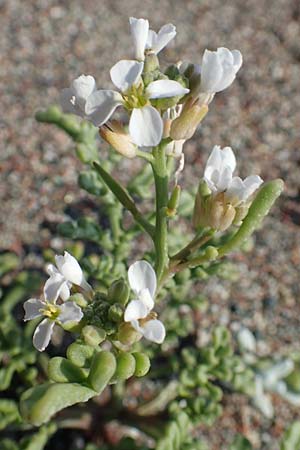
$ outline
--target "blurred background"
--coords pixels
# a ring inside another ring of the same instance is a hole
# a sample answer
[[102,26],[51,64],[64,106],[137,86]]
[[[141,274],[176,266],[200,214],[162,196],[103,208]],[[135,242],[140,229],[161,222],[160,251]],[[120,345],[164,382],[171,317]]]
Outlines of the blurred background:
[[[55,234],[56,226],[69,214],[78,195],[82,198],[81,208],[86,208],[87,194],[77,189],[77,174],[82,165],[76,159],[71,141],[61,130],[35,122],[34,115],[36,111],[58,102],[60,90],[81,74],[93,74],[100,89],[110,87],[109,70],[118,60],[132,58],[132,47],[128,22],[128,16],[148,18],[153,29],[157,30],[165,23],[171,22],[177,26],[177,39],[160,55],[164,65],[181,59],[199,64],[205,48],[213,50],[220,46],[241,50],[244,58],[243,66],[232,86],[216,96],[209,113],[195,136],[185,147],[186,166],[180,182],[183,188],[199,181],[208,154],[214,145],[231,146],[237,155],[239,175],[258,173],[265,180],[280,177],[286,182],[285,192],[256,237],[255,247],[245,254],[233,255],[231,259],[238,264],[239,276],[232,281],[211,280],[205,288],[216,321],[226,324],[239,319],[262,340],[261,354],[284,354],[299,350],[300,308],[299,296],[300,238],[300,87],[300,4],[298,0],[184,0],[75,0],[65,1],[43,0],[0,0],[1,57],[0,74],[0,165],[0,249],[15,252],[22,260],[24,267],[43,267],[42,252],[49,247],[58,248],[64,244]],[[252,441],[259,440],[262,433],[267,433],[270,441],[280,435],[288,422],[300,416],[296,408],[275,398],[276,418],[273,423],[259,419],[247,407],[246,401],[237,396],[214,427],[209,440],[216,445],[233,428],[252,436]],[[125,163],[129,177],[131,161]]]

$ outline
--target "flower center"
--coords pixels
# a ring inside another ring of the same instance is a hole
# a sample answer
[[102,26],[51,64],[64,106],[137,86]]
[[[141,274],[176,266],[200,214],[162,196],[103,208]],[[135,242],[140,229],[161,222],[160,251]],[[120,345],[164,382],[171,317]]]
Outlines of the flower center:
[[60,311],[58,306],[51,303],[47,302],[45,306],[45,308],[40,309],[40,313],[51,320],[56,320],[59,315]]
[[151,311],[147,316],[146,318],[140,319],[139,320],[139,324],[142,328],[148,321],[152,320],[155,320],[157,317],[157,313],[153,311]]
[[129,110],[130,110],[138,108],[142,108],[148,103],[148,99],[145,95],[144,88],[142,84],[138,85],[140,86],[131,86],[131,88],[124,94],[123,95],[124,103],[124,107]]

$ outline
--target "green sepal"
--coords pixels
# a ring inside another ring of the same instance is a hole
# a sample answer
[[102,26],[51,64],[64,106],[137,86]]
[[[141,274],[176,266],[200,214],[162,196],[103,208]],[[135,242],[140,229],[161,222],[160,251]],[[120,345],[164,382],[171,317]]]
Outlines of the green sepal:
[[90,372],[88,379],[88,382],[93,389],[99,394],[102,392],[109,382],[114,374],[116,370],[116,359],[114,355],[110,352],[106,351],[104,351],[95,354],[92,361]]
[[269,212],[274,203],[284,189],[284,183],[280,178],[275,180],[271,181],[264,184],[257,194],[249,209],[248,213],[239,229],[228,242],[219,248],[219,256],[223,256],[228,253],[240,247],[253,233],[260,226],[263,219]]
[[48,367],[48,375],[51,380],[55,382],[61,383],[74,382],[81,382],[86,379],[87,375],[82,369],[74,365],[72,362],[65,358],[57,356],[59,357],[54,357],[49,360]]
[[22,394],[20,402],[20,412],[25,422],[28,422],[36,426],[38,426],[49,421],[51,417],[59,411],[65,408],[80,402],[85,402],[98,394],[94,390],[76,383],[46,383],[29,389]]
[[113,303],[117,302],[124,306],[127,304],[129,298],[130,290],[128,285],[123,279],[119,279],[119,280],[114,281],[108,290],[107,299],[109,302]]

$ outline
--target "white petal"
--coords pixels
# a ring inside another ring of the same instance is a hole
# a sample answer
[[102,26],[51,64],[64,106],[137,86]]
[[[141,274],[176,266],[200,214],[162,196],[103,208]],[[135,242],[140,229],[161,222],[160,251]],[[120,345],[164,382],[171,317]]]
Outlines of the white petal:
[[40,311],[42,309],[46,306],[45,305],[41,300],[32,298],[26,301],[23,306],[25,311],[24,321],[26,321],[34,319],[41,316],[42,315]]
[[122,104],[123,100],[121,95],[117,92],[112,90],[99,90],[92,93],[88,98],[85,105],[85,113],[88,119],[96,126],[100,126],[106,122],[111,116],[114,112],[117,107]]
[[78,322],[82,319],[83,315],[83,313],[80,307],[75,303],[71,301],[69,301],[60,306],[60,312],[58,318],[59,321],[64,324],[68,322]]
[[142,327],[140,327],[138,320],[136,320],[134,319],[130,321],[132,327],[137,331],[142,334],[143,334],[143,330]]
[[222,155],[222,162],[223,166],[228,166],[231,170],[233,173],[236,167],[236,159],[231,147],[226,147],[222,149],[221,157]]
[[51,264],[48,264],[46,267],[46,272],[47,272],[49,276],[56,274],[60,273],[59,272],[55,265]]
[[242,65],[243,59],[241,52],[238,50],[234,50],[231,52],[233,57],[233,62],[236,72],[239,70]]
[[148,315],[149,311],[147,307],[142,301],[138,300],[133,300],[131,301],[130,301],[125,310],[124,316],[124,320],[125,322],[129,322],[133,320],[136,320],[144,318]]
[[45,300],[51,302],[51,303],[55,303],[58,297],[63,286],[66,282],[65,278],[61,274],[57,273],[52,275],[51,275],[46,282],[44,286],[44,296]]
[[143,62],[139,62],[132,60],[122,60],[117,63],[111,68],[110,73],[111,79],[114,84],[121,92],[125,92],[132,86],[139,82],[141,75],[143,71],[144,64]]
[[72,88],[66,88],[61,91],[60,96],[60,100],[59,100],[62,110],[66,113],[70,113],[80,115],[82,118],[84,114],[83,112],[77,104],[76,106],[76,101],[74,91]]
[[139,295],[140,292],[146,289],[150,292],[151,297],[154,298],[157,285],[157,280],[155,272],[151,265],[145,260],[141,260],[136,262],[129,267],[128,274],[129,285],[134,292]]
[[230,184],[232,179],[232,175],[236,165],[236,160],[233,152],[230,147],[226,147],[222,150],[219,145],[214,147],[208,159],[204,173],[204,177],[207,182],[209,186],[212,190],[222,191],[228,188]]
[[158,98],[166,98],[176,96],[182,96],[188,93],[189,89],[185,88],[179,83],[173,80],[158,80],[150,83],[146,89],[146,94],[148,97],[153,99]]
[[129,131],[131,138],[134,143],[140,147],[150,147],[155,146],[159,144],[162,138],[163,132],[163,121],[158,111],[154,107],[150,106],[146,106],[139,109],[133,109],[130,119],[129,126]]
[[64,301],[67,301],[69,299],[70,295],[70,289],[72,286],[72,284],[67,281],[65,281],[62,285],[60,289],[59,294],[60,298]]
[[80,285],[83,279],[83,273],[81,267],[77,261],[72,255],[65,251],[64,256],[56,255],[55,258],[56,264],[60,272],[66,280],[76,285]]
[[142,328],[144,337],[149,340],[151,341],[159,344],[163,342],[165,338],[166,334],[165,328],[162,322],[158,320],[154,319],[156,320],[151,320],[145,323]]
[[137,19],[132,17],[131,16],[129,20],[130,24],[131,32],[133,38],[135,50],[135,55],[136,59],[143,61],[144,59],[144,53],[146,45],[147,38],[148,36],[149,24],[148,20],[142,19]]
[[201,84],[200,88],[201,92],[212,93],[217,92],[217,88],[219,83],[222,78],[223,74],[223,70],[222,65],[216,53],[206,49],[204,53],[202,58],[201,71]]
[[140,302],[141,300],[150,312],[153,309],[154,305],[153,295],[152,297],[148,289],[142,289],[139,293],[138,295]]
[[33,338],[33,344],[35,348],[39,351],[44,351],[45,349],[48,345],[50,341],[54,325],[54,321],[52,321],[48,319],[44,319],[37,327],[34,333]]
[[82,75],[76,79],[72,82],[72,86],[74,93],[75,97],[81,100],[86,100],[92,92],[96,89],[96,86],[95,79],[91,76]]
[[263,182],[263,181],[260,176],[256,175],[250,175],[252,176],[248,176],[244,181],[245,191],[246,195],[246,199],[252,195],[260,186]]
[[160,29],[153,42],[153,38],[152,37],[151,47],[150,47],[155,54],[157,54],[175,37],[176,33],[176,27],[172,24],[166,24]]
[[256,340],[254,335],[248,328],[244,327],[238,331],[237,337],[238,343],[242,351],[253,352],[257,351],[256,350]]

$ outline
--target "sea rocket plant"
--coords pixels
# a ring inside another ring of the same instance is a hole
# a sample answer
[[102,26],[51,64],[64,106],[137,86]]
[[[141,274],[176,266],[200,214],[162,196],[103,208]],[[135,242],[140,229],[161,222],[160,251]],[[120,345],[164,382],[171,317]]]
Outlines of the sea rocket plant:
[[[55,265],[50,264],[47,269],[49,277],[45,285],[43,299],[31,299],[24,303],[25,321],[43,317],[33,336],[34,346],[42,352],[49,344],[55,323],[72,332],[75,341],[68,348],[66,357],[56,357],[49,360],[48,373],[51,382],[25,392],[21,405],[22,415],[34,425],[40,425],[61,409],[100,394],[106,386],[137,376],[144,376],[150,368],[149,356],[141,350],[147,343],[140,338],[162,345],[162,351],[174,351],[174,339],[168,342],[168,330],[153,310],[156,301],[165,318],[174,307],[180,324],[180,302],[188,302],[189,278],[198,273],[207,275],[211,262],[218,268],[222,258],[250,237],[282,190],[282,180],[264,183],[257,174],[243,180],[235,175],[236,159],[231,147],[215,146],[207,162],[195,199],[191,195],[183,200],[188,211],[194,210],[193,218],[189,216],[188,232],[173,234],[173,226],[181,209],[179,177],[184,171],[184,147],[208,112],[208,106],[214,95],[230,86],[242,64],[242,54],[237,50],[231,51],[222,47],[214,51],[205,50],[201,65],[177,62],[163,69],[157,56],[177,34],[173,24],[164,25],[157,33],[150,29],[148,20],[130,17],[130,28],[134,43],[134,59],[122,59],[111,68],[110,77],[117,90],[97,90],[95,79],[89,75],[80,75],[62,92],[61,101],[64,110],[90,122],[81,124],[72,117],[55,108],[38,115],[40,121],[55,123],[70,134],[76,142],[79,158],[90,167],[80,174],[80,186],[101,200],[101,219],[98,224],[85,218],[68,224],[66,236],[87,238],[94,246],[87,247],[86,264],[91,280],[88,284],[77,260],[68,252],[55,257]],[[103,153],[98,152],[94,126],[99,128],[99,135],[121,155],[131,159],[141,157],[150,168],[145,166],[126,188],[119,183],[114,158],[103,159]],[[198,383],[210,383],[210,376],[199,366],[192,369],[197,380],[185,371],[170,383],[176,387],[166,386],[167,396],[151,403],[166,411],[168,405],[159,402],[178,399],[178,407],[182,409],[180,397],[198,397]],[[131,264],[126,278],[127,261],[136,253],[141,230],[147,234],[152,246],[146,257],[153,265],[143,259]],[[135,224],[123,223],[122,210],[130,211]],[[172,330],[181,353],[180,337],[188,335]],[[125,112],[121,119],[112,116],[120,105]],[[163,364],[174,361],[169,353],[162,358]],[[182,248],[173,255],[171,242]],[[111,226],[102,227],[102,213]],[[150,197],[155,188],[155,206],[150,204]],[[232,225],[236,227],[235,233],[223,234]],[[216,336],[215,346],[222,346],[222,338]],[[208,392],[217,389],[211,383]],[[96,256],[97,242],[101,249]],[[194,341],[196,331],[188,340]],[[189,233],[195,233],[187,243]],[[151,348],[149,354],[158,352]]]

